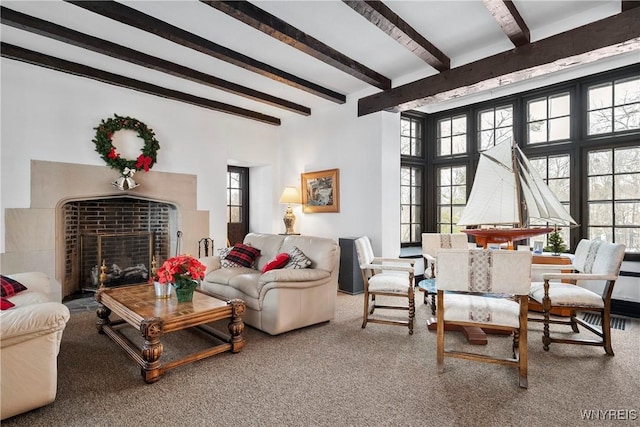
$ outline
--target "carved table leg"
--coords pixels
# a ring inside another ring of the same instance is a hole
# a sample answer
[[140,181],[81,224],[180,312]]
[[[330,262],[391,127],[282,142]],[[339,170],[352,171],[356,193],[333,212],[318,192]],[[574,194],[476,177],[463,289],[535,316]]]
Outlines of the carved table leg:
[[163,346],[160,341],[163,334],[163,324],[160,318],[152,318],[143,320],[140,326],[140,330],[145,340],[141,350],[143,361],[141,371],[141,375],[146,383],[152,383],[157,381],[163,373],[160,368],[161,364],[159,360],[163,352]]
[[231,335],[231,353],[237,353],[241,351],[245,344],[243,333],[244,329],[244,325],[242,318],[246,308],[245,302],[239,299],[235,299],[228,302],[232,307],[232,316],[228,328]]
[[108,307],[104,306],[101,302],[101,293],[100,291],[96,294],[95,298],[98,303],[98,307],[96,312],[98,319],[96,325],[96,327],[99,333],[104,334],[103,327],[111,324],[109,317],[112,311]]

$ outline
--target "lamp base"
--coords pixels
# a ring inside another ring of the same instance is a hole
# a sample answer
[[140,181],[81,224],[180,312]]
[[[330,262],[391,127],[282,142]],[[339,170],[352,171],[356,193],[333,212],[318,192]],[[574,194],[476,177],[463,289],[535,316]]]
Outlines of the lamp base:
[[283,221],[286,229],[285,234],[296,234],[293,228],[293,227],[295,223],[295,216],[293,213],[291,206],[289,205],[287,209],[283,218]]

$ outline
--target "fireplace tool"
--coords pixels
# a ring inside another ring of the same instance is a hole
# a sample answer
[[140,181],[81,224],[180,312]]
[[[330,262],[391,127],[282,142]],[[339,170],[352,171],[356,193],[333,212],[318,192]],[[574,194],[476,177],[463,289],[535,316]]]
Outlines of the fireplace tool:
[[177,231],[176,249],[176,255],[177,257],[180,253],[180,246],[182,234],[182,231]]
[[212,255],[213,255],[213,251],[214,245],[213,239],[209,238],[203,238],[199,240],[198,256],[200,259],[201,255],[202,250],[203,251],[205,257],[209,256],[209,248],[211,248]]

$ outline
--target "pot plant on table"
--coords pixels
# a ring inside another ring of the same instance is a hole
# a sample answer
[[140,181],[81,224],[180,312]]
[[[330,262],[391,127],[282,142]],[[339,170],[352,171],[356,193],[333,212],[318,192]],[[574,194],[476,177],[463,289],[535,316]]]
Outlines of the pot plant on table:
[[548,244],[545,250],[551,252],[553,256],[558,256],[567,250],[564,240],[557,228],[551,233],[549,235],[548,240]]
[[192,301],[193,293],[198,285],[200,280],[203,279],[206,268],[199,260],[189,255],[179,255],[165,261],[157,271],[158,282],[162,284],[169,283],[174,287],[178,302],[188,302]]

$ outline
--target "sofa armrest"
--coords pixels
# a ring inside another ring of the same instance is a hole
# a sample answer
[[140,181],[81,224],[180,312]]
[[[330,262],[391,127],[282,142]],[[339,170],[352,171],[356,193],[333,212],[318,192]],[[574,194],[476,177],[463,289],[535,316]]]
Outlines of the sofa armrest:
[[209,256],[200,258],[199,257],[199,261],[203,264],[204,264],[206,268],[205,272],[205,276],[211,271],[220,269],[221,267],[220,257],[218,256]]
[[3,311],[0,317],[0,347],[4,348],[13,345],[29,340],[33,338],[64,330],[66,324],[70,317],[69,309],[63,304],[56,302],[45,302],[47,303],[35,304],[23,307],[17,307]]
[[304,269],[277,269],[271,270],[261,275],[259,279],[260,283],[279,282],[308,282],[330,278],[331,273],[325,270],[306,268]]
[[50,277],[46,274],[41,272],[26,272],[22,273],[11,274],[7,276],[11,278],[24,285],[29,291],[38,292],[48,295],[51,295],[53,290],[51,281]]

